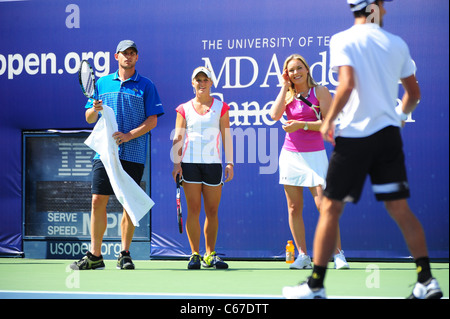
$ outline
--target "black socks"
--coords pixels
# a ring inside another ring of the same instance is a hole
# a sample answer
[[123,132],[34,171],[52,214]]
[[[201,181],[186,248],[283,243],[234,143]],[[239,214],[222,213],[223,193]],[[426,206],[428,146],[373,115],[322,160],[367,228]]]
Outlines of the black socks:
[[415,260],[416,266],[417,266],[418,282],[423,284],[432,278],[430,266],[430,261],[428,257],[422,257]]
[[328,268],[314,265],[313,270],[311,277],[309,277],[308,282],[310,289],[319,289],[324,287],[323,282],[324,284],[324,280],[326,269]]

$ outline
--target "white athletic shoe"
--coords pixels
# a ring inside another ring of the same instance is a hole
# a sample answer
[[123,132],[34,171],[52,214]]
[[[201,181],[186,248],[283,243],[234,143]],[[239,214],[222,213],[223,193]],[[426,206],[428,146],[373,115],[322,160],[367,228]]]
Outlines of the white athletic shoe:
[[310,256],[307,255],[303,253],[299,254],[295,261],[291,264],[289,268],[292,269],[312,269]]
[[349,264],[348,264],[344,255],[344,251],[342,250],[340,250],[338,254],[334,255],[334,268],[337,269],[350,269]]
[[326,299],[325,288],[323,288],[311,290],[306,281],[302,283],[296,286],[287,286],[283,288],[282,292],[283,296],[287,299]]
[[443,297],[443,295],[439,285],[436,279],[432,278],[428,283],[424,284],[417,282],[414,287],[412,294],[407,298],[409,299],[439,299]]

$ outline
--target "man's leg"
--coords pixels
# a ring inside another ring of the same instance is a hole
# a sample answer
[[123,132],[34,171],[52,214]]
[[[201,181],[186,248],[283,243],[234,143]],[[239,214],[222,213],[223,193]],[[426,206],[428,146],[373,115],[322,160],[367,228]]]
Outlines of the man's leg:
[[431,273],[426,242],[425,234],[421,224],[414,214],[410,209],[406,199],[402,199],[400,200],[386,201],[385,206],[390,215],[398,225],[402,233],[408,248],[418,267],[418,281],[423,283],[432,278]]
[[415,259],[426,256],[428,256],[425,235],[421,224],[419,221],[410,209],[406,199],[399,200],[385,201],[385,206],[390,215],[395,221],[401,230],[407,245],[412,255]]
[[406,199],[399,199],[401,200],[386,201],[385,206],[391,217],[395,220],[401,231],[410,252],[413,257],[417,267],[417,282],[409,299],[437,299],[442,298],[443,295],[438,283],[432,276],[425,235],[423,228],[421,224],[409,207]]
[[109,195],[103,195],[93,194],[92,197],[91,220],[91,253],[97,257],[101,256],[101,247],[104,234],[106,230],[107,224],[107,216],[106,207],[109,199]]
[[128,214],[124,208],[121,222],[122,244],[122,250],[119,255],[116,268],[119,269],[135,269],[135,265],[132,261],[131,256],[129,251],[131,243],[133,238],[135,227],[132,222]]
[[314,264],[313,273],[308,283],[311,289],[322,288],[327,265],[336,248],[339,223],[339,219],[343,211],[345,205],[343,202],[330,199],[324,196],[321,205],[321,211],[315,234],[313,250],[313,260]]
[[[323,192],[322,186],[318,186],[309,188],[311,193],[313,197],[318,211],[321,212],[321,205],[323,197],[324,197]],[[340,229],[338,224],[337,234],[337,238],[335,254],[339,254],[342,250],[341,243]]]
[[124,208],[121,223],[122,243],[122,250],[129,251],[132,240],[134,235],[135,227],[132,222],[128,214]]

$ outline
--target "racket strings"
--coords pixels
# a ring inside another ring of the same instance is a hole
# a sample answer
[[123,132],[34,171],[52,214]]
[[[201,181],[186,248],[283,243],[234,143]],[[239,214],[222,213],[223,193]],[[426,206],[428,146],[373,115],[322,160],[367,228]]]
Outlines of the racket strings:
[[93,96],[94,94],[95,88],[95,84],[94,77],[93,77],[91,69],[88,64],[84,63],[83,64],[82,68],[81,66],[80,76],[81,84],[85,93],[89,95],[89,96]]
[[90,95],[92,95],[94,91],[94,82],[91,76],[90,72],[84,72],[86,73],[82,73],[81,78],[82,76],[82,84],[86,93],[87,93]]

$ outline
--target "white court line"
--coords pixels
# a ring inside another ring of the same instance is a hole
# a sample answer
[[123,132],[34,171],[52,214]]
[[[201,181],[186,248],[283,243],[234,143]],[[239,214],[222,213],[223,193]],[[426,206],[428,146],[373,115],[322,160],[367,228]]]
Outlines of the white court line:
[[[38,291],[16,290],[0,290],[0,299],[54,299],[68,298],[73,299],[92,298],[107,299],[124,298],[147,299],[283,299],[283,295],[266,295],[244,294],[211,294],[189,293],[148,293],[126,292],[107,292],[57,291]],[[366,296],[327,296],[328,299],[405,299],[405,297],[388,297]],[[442,299],[449,299],[446,297]]]
[[83,298],[87,297],[92,298],[137,298],[160,299],[283,299],[282,295],[259,295],[243,294],[239,295],[231,294],[211,294],[189,293],[150,293],[128,292],[91,292],[73,291],[75,292],[67,291],[41,291],[11,290],[0,290],[0,299],[5,298],[41,298],[45,299],[50,298]]

